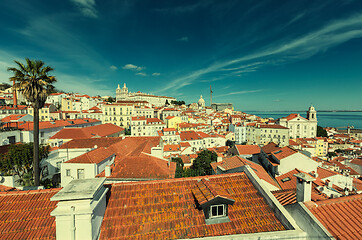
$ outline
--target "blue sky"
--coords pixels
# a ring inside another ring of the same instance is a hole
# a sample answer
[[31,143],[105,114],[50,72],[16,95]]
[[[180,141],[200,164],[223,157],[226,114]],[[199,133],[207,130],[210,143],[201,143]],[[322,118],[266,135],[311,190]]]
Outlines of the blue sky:
[[175,97],[188,103],[196,102],[202,93],[208,105],[210,84],[213,90],[213,102],[232,102],[236,109],[244,111],[259,110],[306,110],[312,103],[318,110],[339,109],[362,109],[362,1],[315,1],[283,1],[271,0],[267,1],[211,0],[197,1],[147,0],[67,0],[59,1],[13,0],[0,2],[0,82],[7,82],[10,75],[6,70],[8,66],[14,66],[13,59],[22,60],[26,57],[42,60],[57,70],[53,73],[58,78],[57,88],[67,91],[85,93],[92,95],[115,95],[116,85],[126,83],[130,90]]

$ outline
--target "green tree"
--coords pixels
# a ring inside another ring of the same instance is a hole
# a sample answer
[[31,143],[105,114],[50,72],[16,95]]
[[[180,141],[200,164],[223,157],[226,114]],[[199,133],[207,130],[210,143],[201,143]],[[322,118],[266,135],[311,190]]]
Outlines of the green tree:
[[231,148],[235,145],[235,141],[227,140],[226,142],[226,146],[229,146],[227,147]]
[[[19,175],[19,183],[24,186],[30,186],[34,184],[33,171],[33,143],[26,143],[24,144],[15,144],[9,146],[9,151],[0,158],[0,170],[3,174],[8,175]],[[39,153],[38,157],[40,160],[46,158],[49,152],[49,146],[39,146]]]
[[33,135],[34,139],[33,160],[33,165],[34,183],[37,187],[40,183],[39,156],[39,111],[44,105],[48,95],[53,91],[54,87],[53,85],[56,81],[55,77],[49,75],[53,68],[49,66],[45,66],[44,62],[39,60],[30,60],[29,58],[25,58],[26,62],[25,64],[15,60],[18,68],[13,67],[9,67],[7,71],[11,71],[14,75],[9,80],[15,82],[14,88],[21,90],[20,91],[31,104],[33,108],[34,116],[34,120]]
[[184,173],[183,166],[184,168],[184,165],[182,159],[179,157],[175,158],[173,158],[172,161],[177,163],[176,164],[175,178],[179,178],[183,177]]
[[115,102],[115,98],[111,97],[110,97],[105,101],[111,103]]
[[131,129],[130,128],[126,128],[125,131],[125,135],[131,135]]
[[217,161],[217,155],[214,151],[204,150],[198,154],[198,156],[193,162],[192,166],[190,167],[196,176],[212,175],[212,168],[210,164]]
[[317,126],[317,137],[328,137],[328,135],[326,131],[323,127],[319,126]]

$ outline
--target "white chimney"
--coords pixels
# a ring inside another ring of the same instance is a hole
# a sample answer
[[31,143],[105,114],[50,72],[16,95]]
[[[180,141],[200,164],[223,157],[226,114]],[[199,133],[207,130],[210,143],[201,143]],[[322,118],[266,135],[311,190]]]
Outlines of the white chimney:
[[51,212],[51,216],[55,216],[56,220],[56,239],[59,240],[78,239],[93,240],[98,239],[102,222],[106,208],[106,194],[108,190],[103,184],[106,178],[95,178],[93,179],[79,179],[71,181],[70,183],[51,198],[51,201],[59,201],[56,208]]
[[111,166],[107,165],[105,168],[105,177],[110,177],[111,175]]
[[301,172],[297,174],[294,174],[295,177],[297,177],[296,190],[296,198],[297,202],[304,202],[311,201],[312,182],[316,179],[307,174]]

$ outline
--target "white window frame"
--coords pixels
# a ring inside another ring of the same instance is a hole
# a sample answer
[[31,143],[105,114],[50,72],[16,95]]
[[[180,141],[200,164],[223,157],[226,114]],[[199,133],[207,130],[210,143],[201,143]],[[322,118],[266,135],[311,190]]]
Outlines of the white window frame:
[[[219,205],[214,205],[210,206],[210,210],[209,214],[210,218],[214,218],[227,216],[226,215],[226,208],[225,204],[221,204]],[[213,215],[213,208],[216,208],[217,210],[217,215]],[[222,209],[223,213],[221,214],[220,215],[218,211],[221,209],[218,207],[222,207]]]

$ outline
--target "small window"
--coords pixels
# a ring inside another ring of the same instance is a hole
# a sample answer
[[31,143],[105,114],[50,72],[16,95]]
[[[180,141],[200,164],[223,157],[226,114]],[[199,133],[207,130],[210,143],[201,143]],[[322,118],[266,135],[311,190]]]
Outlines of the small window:
[[291,179],[292,178],[288,177],[286,178],[285,178],[281,180],[283,183],[291,180]]
[[226,215],[225,212],[225,205],[215,205],[210,207],[210,217],[221,217]]
[[84,169],[77,169],[77,179],[84,179],[85,178],[84,173]]
[[70,169],[66,169],[66,176],[71,176],[71,170]]

